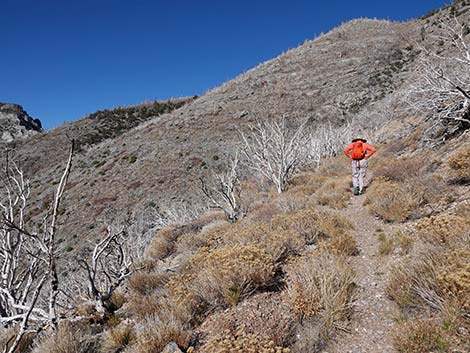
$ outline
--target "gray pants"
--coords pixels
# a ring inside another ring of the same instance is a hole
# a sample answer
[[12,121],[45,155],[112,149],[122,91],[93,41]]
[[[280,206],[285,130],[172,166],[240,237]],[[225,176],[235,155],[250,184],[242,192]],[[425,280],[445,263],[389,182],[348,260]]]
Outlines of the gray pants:
[[359,161],[357,160],[352,160],[352,176],[353,186],[354,188],[358,188],[358,190],[362,192],[364,185],[364,178],[365,180],[368,165],[368,161],[364,159],[363,159]]

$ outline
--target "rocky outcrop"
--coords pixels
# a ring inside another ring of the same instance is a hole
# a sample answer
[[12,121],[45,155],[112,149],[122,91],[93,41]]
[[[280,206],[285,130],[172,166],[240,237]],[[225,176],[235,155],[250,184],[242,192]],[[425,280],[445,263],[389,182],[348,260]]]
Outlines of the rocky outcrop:
[[17,139],[28,137],[41,131],[42,129],[41,123],[39,119],[33,119],[20,105],[7,103],[0,103],[0,142],[11,142]]
[[173,342],[170,342],[163,350],[161,353],[182,353],[182,352],[179,348],[177,344]]

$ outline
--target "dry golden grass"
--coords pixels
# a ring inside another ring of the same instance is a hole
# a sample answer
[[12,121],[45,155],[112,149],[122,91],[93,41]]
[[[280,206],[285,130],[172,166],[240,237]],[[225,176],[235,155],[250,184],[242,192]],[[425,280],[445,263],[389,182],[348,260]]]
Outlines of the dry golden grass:
[[171,313],[163,310],[158,313],[158,314],[148,317],[136,325],[135,330],[138,334],[133,345],[126,349],[125,353],[160,353],[167,344],[174,341],[178,346],[188,348],[191,337],[191,332],[189,326]]
[[383,233],[379,233],[378,236],[379,245],[378,246],[378,253],[381,255],[387,255],[391,253],[393,251],[394,247],[394,242],[393,238],[389,237],[388,237]]
[[319,225],[321,229],[323,234],[332,237],[339,235],[341,235],[350,230],[355,229],[349,219],[342,215],[341,212],[333,211],[323,211],[319,213]]
[[296,319],[290,307],[282,299],[282,295],[278,293],[267,292],[254,295],[243,302],[243,305],[217,312],[212,315],[206,320],[200,333],[203,340],[209,337],[219,334],[224,331],[236,332],[239,327],[243,325],[246,333],[261,337],[267,336],[273,341],[276,346],[288,346],[291,341],[295,326]]
[[36,343],[32,353],[96,353],[98,349],[98,344],[88,331],[66,322],[63,322],[57,331],[49,333],[41,337]]
[[[163,310],[170,311],[177,317],[184,318],[191,315],[191,307],[180,305],[176,296],[168,291],[174,282],[179,282],[174,280],[180,275],[171,275],[166,272],[164,273],[144,273],[142,277],[138,275],[132,286],[130,286],[127,295],[127,302],[124,307],[125,313],[137,319],[142,320],[149,316],[154,315]],[[183,280],[181,283],[185,283]]]
[[468,180],[470,179],[470,146],[466,146],[461,148],[449,158],[448,163],[449,166],[453,171],[456,177],[463,179]]
[[228,247],[213,248],[201,248],[190,260],[183,274],[172,277],[167,285],[171,295],[179,305],[194,313],[200,313],[209,308],[219,306],[225,307],[235,305],[261,287],[270,285],[274,277],[275,267],[273,259],[266,251],[254,245],[236,245]]
[[439,267],[436,278],[438,287],[445,297],[450,298],[457,302],[462,309],[470,313],[470,247],[465,247],[448,251],[444,254],[445,260],[445,266]]
[[470,219],[470,201],[466,201],[459,204],[456,209],[455,212],[456,215],[461,217],[465,219]]
[[400,253],[401,255],[405,255],[409,253],[411,250],[415,241],[415,240],[412,236],[412,235],[407,232],[402,232],[398,231],[394,236],[394,238],[395,244],[399,247]]
[[168,298],[164,303],[168,310],[172,310],[175,316],[192,323],[196,323],[202,320],[205,316],[208,309],[212,308],[212,304],[205,301],[204,297],[199,296],[199,292],[197,291],[196,274],[190,273],[175,275],[167,284],[168,294]]
[[319,251],[315,251],[288,265],[286,269],[287,275],[286,283],[287,288],[283,295],[287,303],[291,306],[292,310],[300,319],[297,326],[295,340],[292,346],[294,352],[298,353],[305,352],[318,352],[338,329],[345,329],[351,314],[355,285],[355,277],[352,270],[343,258]]
[[446,247],[434,244],[428,244],[413,252],[412,256],[393,268],[389,277],[389,282],[386,290],[389,296],[402,307],[432,308],[441,310],[445,302],[452,301],[458,305],[464,310],[470,310],[470,267],[468,259],[470,258],[470,242],[467,236],[463,235],[452,244],[446,244]]
[[461,217],[452,215],[440,215],[438,216],[434,216],[422,219],[417,222],[415,226],[417,236],[422,240],[426,242],[441,244],[446,244],[455,241],[455,239],[460,237],[465,231],[470,229],[469,222],[465,219]]
[[271,200],[265,200],[255,203],[250,206],[249,212],[246,217],[246,221],[257,222],[270,222],[271,218],[283,212],[280,207],[275,201],[270,199]]
[[142,295],[148,295],[153,293],[159,288],[164,287],[169,277],[167,273],[163,273],[142,271],[138,271],[131,276],[128,281],[128,287],[131,292],[136,293]]
[[125,306],[126,312],[139,319],[142,319],[157,312],[161,309],[160,295],[159,291],[151,294],[143,295],[134,292],[129,294],[127,302]]
[[344,176],[333,179],[330,179],[322,185],[316,194],[317,202],[321,205],[328,206],[335,209],[342,209],[346,207],[350,198],[351,193],[350,188],[351,181],[351,177],[347,176],[348,177]]
[[275,206],[283,213],[288,213],[297,211],[305,209],[310,200],[308,195],[303,193],[293,193],[288,191],[283,193],[278,196],[275,202]]
[[126,296],[123,291],[118,289],[119,290],[114,291],[110,299],[109,304],[111,312],[115,312],[115,311],[120,309],[125,304],[127,300]]
[[78,316],[85,317],[90,317],[96,314],[96,308],[94,304],[89,302],[90,301],[84,301],[77,303],[77,304],[75,308],[75,312]]
[[420,156],[412,158],[390,159],[382,158],[374,164],[374,177],[381,177],[388,180],[398,182],[404,182],[416,177],[421,177],[421,169],[424,167],[426,159]]
[[[298,228],[292,229],[288,227],[275,226],[268,223],[256,223],[252,224],[239,222],[240,223],[223,226],[212,230],[205,234],[198,235],[205,238],[208,247],[215,248],[254,244],[265,251],[272,256],[275,262],[283,261],[287,258],[292,255],[298,254],[305,244],[304,236],[298,232],[294,231],[300,229],[300,225],[296,226]],[[305,224],[304,233],[308,232],[307,226]]]
[[398,352],[403,353],[422,353],[429,352],[442,353],[449,352],[449,344],[441,327],[433,320],[412,320],[400,326],[394,336],[394,344]]
[[197,238],[197,236],[204,227],[213,222],[219,222],[224,219],[223,213],[214,211],[209,211],[189,223],[181,225],[171,225],[159,230],[153,238],[145,253],[145,257],[150,260],[160,260],[165,258],[177,251],[180,252],[196,250],[199,244],[191,245],[193,239]]
[[101,343],[101,347],[100,351],[103,353],[114,353],[121,352],[128,347],[132,345],[136,338],[136,334],[133,327],[128,323],[118,325],[118,326],[107,331],[103,336]]
[[427,155],[420,154],[405,158],[374,158],[373,162],[374,180],[380,180],[390,182],[383,186],[388,186],[391,192],[395,188],[398,193],[408,195],[408,199],[412,200],[413,207],[423,215],[429,215],[433,208],[425,207],[424,206],[435,204],[453,197],[452,190],[441,173],[433,173],[441,161],[431,158]]
[[[14,327],[5,328],[0,329],[0,349],[9,348],[11,347],[11,345],[16,337],[17,331]],[[30,352],[35,336],[34,334],[25,334],[19,344],[18,349],[17,347],[17,352],[21,353]]]
[[222,228],[227,224],[223,223],[225,224],[214,227],[216,228],[211,228],[207,231],[194,234],[188,233],[183,235],[179,237],[175,244],[175,252],[179,254],[190,254],[196,251],[201,248],[209,246],[209,239],[207,235],[217,229]]
[[337,158],[333,157],[328,159],[324,159],[322,163],[317,172],[320,176],[337,177],[341,177],[348,173],[349,170],[346,166],[350,164],[348,159],[349,164],[345,162],[345,158],[342,156],[341,158]]
[[209,353],[289,353],[290,349],[282,347],[276,346],[274,341],[267,336],[261,336],[254,334],[247,333],[244,326],[240,326],[234,331],[225,330],[225,331],[219,334],[209,337],[208,341],[201,347],[200,352]]
[[302,236],[307,244],[311,244],[315,243],[320,235],[322,235],[322,231],[320,227],[320,218],[319,213],[309,209],[307,209],[291,213],[274,217],[272,221],[272,226],[275,230],[279,229],[284,231],[289,230]]
[[303,257],[287,266],[286,271],[287,277],[286,282],[287,288],[285,292],[285,300],[300,317],[309,318],[317,316],[321,316],[324,320],[325,325],[324,330],[329,332],[335,328],[339,322],[344,322],[350,315],[352,298],[354,290],[354,275],[352,270],[345,261],[338,257],[322,252],[316,251],[308,256]]
[[439,204],[440,202],[449,203],[454,198],[453,191],[446,182],[442,175],[436,174],[427,174],[416,178],[410,179],[403,183],[403,187],[413,200],[416,206],[419,207],[420,211],[423,215],[428,215],[433,212],[432,209],[426,208],[427,205]]
[[246,245],[215,249],[202,249],[190,260],[190,266],[193,270],[195,277],[192,284],[192,289],[198,297],[202,299],[211,306],[233,306],[254,292],[257,288],[269,285],[273,279],[275,269],[273,258],[265,251],[254,245]]
[[299,195],[298,194],[306,196],[310,196],[317,192],[320,188],[328,179],[328,177],[314,172],[303,172],[293,177],[290,183],[290,186],[287,192],[293,194]]
[[436,279],[438,268],[442,266],[442,255],[440,250],[428,246],[416,253],[410,258],[403,261],[392,269],[390,273],[386,289],[386,293],[402,308],[411,307],[416,307],[424,309],[430,307],[436,309],[441,307],[444,300],[438,290]]
[[352,256],[357,255],[358,253],[357,243],[355,238],[348,232],[354,228],[349,220],[338,212],[334,211],[323,211],[319,213],[319,226],[321,230],[322,238],[320,244],[322,249],[337,255]]
[[365,203],[371,212],[386,221],[391,222],[403,222],[410,216],[412,211],[416,206],[415,200],[413,199],[402,185],[382,178],[376,178],[373,182],[368,191]]
[[321,248],[335,255],[352,256],[358,255],[359,252],[355,238],[349,233],[343,233],[334,236],[326,240],[321,243]]
[[236,224],[228,224],[212,229],[205,233],[194,235],[195,242],[202,238],[201,244],[211,248],[218,248],[230,246],[255,244],[272,256],[275,262],[283,262],[291,256],[299,254],[306,244],[315,244],[321,236],[328,242],[332,242],[326,247],[337,253],[352,255],[357,252],[356,241],[347,232],[353,228],[350,222],[338,212],[332,211],[326,211],[318,212],[311,209],[305,209],[273,217],[271,223],[252,223],[240,222]]
[[152,260],[157,260],[165,258],[173,252],[175,244],[174,243],[180,235],[176,227],[172,226],[169,226],[160,230],[159,230],[152,240],[149,246],[146,251],[146,257]]

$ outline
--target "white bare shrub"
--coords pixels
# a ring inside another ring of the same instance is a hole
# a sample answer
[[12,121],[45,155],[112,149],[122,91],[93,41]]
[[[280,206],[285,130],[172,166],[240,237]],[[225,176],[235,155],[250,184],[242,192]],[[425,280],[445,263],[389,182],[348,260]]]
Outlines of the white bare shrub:
[[0,194],[0,208],[2,213],[0,223],[0,324],[5,327],[13,326],[17,327],[17,333],[3,348],[3,352],[14,353],[18,347],[25,334],[38,332],[49,325],[56,329],[58,320],[57,307],[57,302],[60,291],[60,286],[57,265],[60,254],[57,243],[57,224],[61,202],[71,169],[74,146],[73,141],[67,163],[55,193],[51,208],[47,211],[42,220],[42,224],[37,231],[30,229],[33,227],[27,215],[30,192],[30,184],[24,173],[16,163],[10,161],[7,152],[4,171],[1,177]]
[[207,211],[207,206],[202,202],[194,202],[190,203],[186,202],[177,202],[169,205],[163,205],[161,209],[163,210],[160,215],[163,222],[163,226],[174,225],[181,225],[186,224],[192,221],[197,218],[202,214]]
[[286,116],[280,119],[272,121],[258,120],[255,125],[251,125],[248,132],[240,132],[243,146],[241,151],[246,163],[247,167],[256,173],[261,175],[274,184],[278,193],[281,193],[287,189],[289,180],[301,162],[303,148],[306,142],[307,133],[306,128],[306,121],[296,128],[288,128]]
[[229,158],[227,169],[221,173],[213,173],[211,180],[208,181],[201,177],[200,179],[202,192],[210,202],[211,207],[219,209],[223,211],[228,221],[232,223],[236,222],[241,217],[245,214],[245,210],[242,205],[241,194],[242,190],[239,177],[239,158],[237,152],[233,157]]
[[309,132],[302,145],[303,162],[309,165],[313,164],[317,167],[319,166],[323,158],[337,156],[339,152],[343,149],[345,145],[349,144],[351,140],[353,132],[351,129],[351,122],[344,124],[346,125],[333,127],[331,123],[321,125],[315,128],[310,129]]
[[[79,261],[79,265],[84,271],[86,281],[81,283],[82,293],[84,293],[87,300],[93,304],[97,312],[104,313],[111,312],[115,309],[112,304],[112,297],[115,292],[123,283],[128,278],[136,271],[135,261],[132,244],[133,239],[130,239],[125,226],[116,227],[108,224],[105,236],[95,244],[92,252],[88,257]],[[86,290],[83,290],[86,284]]]
[[449,46],[447,50],[421,47],[422,55],[418,69],[421,79],[411,88],[412,104],[418,111],[427,112],[431,119],[432,124],[425,134],[431,138],[428,142],[435,143],[437,138],[444,140],[462,130],[470,128],[470,36],[467,32],[466,27],[455,18],[444,19],[439,22],[440,32],[432,36],[433,43],[437,43],[438,47]]

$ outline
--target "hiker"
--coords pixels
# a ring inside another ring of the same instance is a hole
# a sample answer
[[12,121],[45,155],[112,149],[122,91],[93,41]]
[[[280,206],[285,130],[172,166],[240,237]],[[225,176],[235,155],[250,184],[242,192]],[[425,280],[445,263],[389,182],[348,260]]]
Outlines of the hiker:
[[364,179],[366,175],[368,163],[368,159],[376,152],[376,149],[372,146],[366,143],[367,140],[360,138],[354,138],[351,144],[345,147],[344,150],[345,155],[352,160],[352,171],[353,193],[355,195],[359,195],[363,194],[364,188]]

